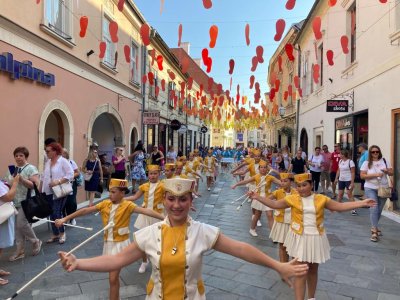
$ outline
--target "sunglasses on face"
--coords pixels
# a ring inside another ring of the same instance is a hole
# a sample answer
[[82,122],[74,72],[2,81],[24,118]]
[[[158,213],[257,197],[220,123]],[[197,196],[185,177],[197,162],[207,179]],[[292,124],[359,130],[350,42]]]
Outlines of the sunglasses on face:
[[371,151],[372,154],[379,154],[381,152],[379,151]]

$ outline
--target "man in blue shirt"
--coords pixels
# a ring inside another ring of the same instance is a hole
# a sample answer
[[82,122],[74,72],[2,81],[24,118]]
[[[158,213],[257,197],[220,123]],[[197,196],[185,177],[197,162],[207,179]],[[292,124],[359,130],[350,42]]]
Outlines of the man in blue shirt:
[[[362,164],[366,161],[368,161],[368,148],[367,144],[363,143],[360,143],[358,146],[358,151],[361,154],[358,163],[358,172],[361,172],[359,171],[361,168]],[[364,191],[364,186],[365,180],[362,180],[361,178],[361,190]],[[361,199],[364,199],[364,196],[362,196]]]

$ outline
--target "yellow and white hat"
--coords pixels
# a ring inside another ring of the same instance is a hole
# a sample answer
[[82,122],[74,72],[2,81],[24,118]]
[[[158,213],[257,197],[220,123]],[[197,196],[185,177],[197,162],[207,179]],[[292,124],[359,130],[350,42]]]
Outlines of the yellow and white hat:
[[187,193],[190,193],[194,191],[195,184],[194,180],[180,178],[178,177],[174,177],[176,178],[166,179],[164,182],[164,190],[169,192],[176,196],[181,196]]
[[173,163],[168,163],[166,164],[165,165],[165,170],[171,170],[176,168],[176,165]]
[[280,173],[280,179],[293,179],[293,174],[289,173]]
[[186,160],[188,158],[184,155],[182,156],[181,156],[177,159],[180,161]]
[[261,150],[257,149],[253,149],[252,153],[253,153],[254,156],[261,156]]
[[298,174],[294,175],[294,179],[296,183],[301,183],[305,181],[311,180],[312,177],[310,173],[301,173],[303,174]]
[[258,164],[260,168],[261,166],[264,167],[268,166],[268,163],[265,161],[263,160],[260,160],[259,164]]
[[148,165],[148,171],[160,171],[160,169],[159,165]]
[[119,188],[126,188],[127,190],[128,186],[128,181],[126,180],[116,179],[112,178],[110,181],[109,185],[109,189],[116,187]]

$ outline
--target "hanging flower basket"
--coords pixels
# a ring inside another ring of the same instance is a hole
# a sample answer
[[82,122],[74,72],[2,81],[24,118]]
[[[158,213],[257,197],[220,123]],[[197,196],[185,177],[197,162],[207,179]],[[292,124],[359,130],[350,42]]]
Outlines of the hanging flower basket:
[[281,134],[286,136],[289,137],[293,136],[293,128],[286,126],[282,126],[284,127],[280,128],[280,132]]

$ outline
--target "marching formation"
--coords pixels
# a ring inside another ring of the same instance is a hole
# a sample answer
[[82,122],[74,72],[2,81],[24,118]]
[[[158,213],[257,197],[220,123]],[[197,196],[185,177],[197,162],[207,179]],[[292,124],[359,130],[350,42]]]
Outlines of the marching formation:
[[[163,164],[164,157],[155,150],[152,160],[161,164],[147,164],[143,175],[139,168],[144,168],[142,149],[136,149],[133,155],[142,163],[134,171],[142,174],[134,180],[132,175],[132,195],[129,196],[129,181],[124,178],[110,178],[108,186],[109,196],[95,205],[89,196],[89,206],[69,213],[65,213],[65,202],[72,189],[58,195],[55,187],[61,189],[75,178],[74,167],[62,155],[62,149],[54,142],[45,147],[48,159],[39,183],[36,168],[29,170],[27,160],[29,153],[23,146],[14,151],[19,171],[9,174],[9,182],[0,182],[0,203],[15,203],[19,214],[16,227],[13,213],[0,224],[1,239],[0,248],[13,246],[14,225],[18,232],[16,253],[9,258],[11,262],[25,257],[24,245],[26,239],[34,245],[32,255],[37,255],[42,245],[29,225],[30,220],[45,220],[51,222],[53,234],[46,243],[65,242],[64,225],[89,230],[93,229],[76,225],[76,219],[87,214],[100,214],[104,229],[103,256],[87,259],[77,259],[72,253],[78,246],[69,252],[59,252],[61,263],[68,272],[76,270],[103,272],[109,272],[110,299],[119,299],[119,277],[121,268],[139,260],[143,260],[138,272],[143,274],[151,263],[151,274],[147,288],[147,299],[205,299],[205,291],[202,276],[202,255],[208,250],[213,249],[277,271],[285,282],[294,287],[296,300],[304,299],[307,290],[307,299],[315,299],[318,277],[318,265],[330,259],[330,247],[324,224],[325,208],[333,212],[352,211],[362,207],[369,207],[371,218],[371,241],[377,242],[382,232],[377,228],[385,197],[382,193],[382,188],[387,187],[393,171],[388,161],[384,159],[378,146],[370,146],[368,154],[360,169],[367,199],[355,202],[351,193],[354,183],[354,164],[342,150],[340,157],[333,154],[320,158],[318,152],[308,160],[302,157],[303,151],[299,149],[295,158],[276,155],[267,149],[240,149],[225,151],[209,149],[203,159],[200,150],[196,150],[186,156],[181,155]],[[205,175],[207,192],[211,191],[218,177],[227,175],[228,171],[237,179],[231,189],[246,185],[248,190],[240,197],[231,201],[238,209],[246,209],[245,203],[251,202],[252,217],[249,221],[249,234],[253,237],[258,237],[257,227],[262,226],[262,216],[265,211],[269,237],[279,248],[279,262],[273,259],[261,250],[250,245],[227,237],[216,227],[198,222],[190,217],[189,212],[196,209],[196,198],[201,197],[198,189]],[[327,196],[329,186],[324,186],[320,194],[315,173],[324,166],[330,171],[335,158],[338,166],[331,188],[339,181],[339,196],[336,200]],[[38,212],[33,216],[31,210],[25,209],[27,200],[51,208],[48,220]],[[15,201],[17,195],[30,190],[39,185],[38,195],[22,201]],[[133,226],[137,229],[131,244],[129,226],[132,213],[140,214]],[[84,179],[89,186],[96,170],[96,164],[102,164],[94,157],[91,176]],[[349,202],[342,202],[343,189],[348,191]],[[31,283],[33,279],[11,297],[16,296]],[[136,181],[142,181],[136,192],[135,187]],[[134,203],[143,198],[141,207]],[[1,270],[1,276],[8,276],[8,272]],[[7,284],[7,279],[1,279],[0,284]],[[104,174],[99,172],[96,176],[103,178]],[[39,203],[43,196],[47,203]],[[345,172],[350,173],[350,180],[345,176]],[[114,165],[123,160],[116,158]],[[41,272],[47,271],[52,265]]]

